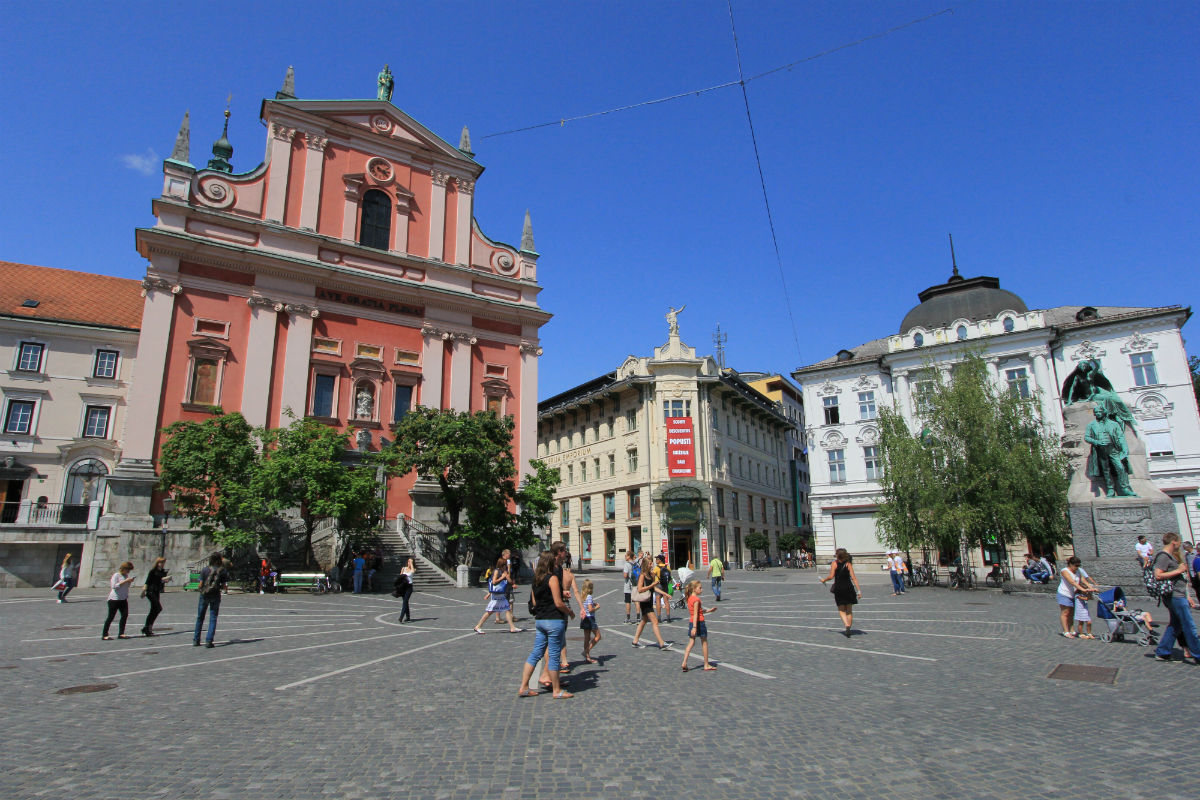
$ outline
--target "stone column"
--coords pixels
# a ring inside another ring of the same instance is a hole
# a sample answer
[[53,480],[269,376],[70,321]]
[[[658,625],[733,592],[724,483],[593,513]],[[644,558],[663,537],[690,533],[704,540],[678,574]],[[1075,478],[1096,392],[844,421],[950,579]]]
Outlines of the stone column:
[[909,378],[907,372],[900,372],[893,375],[893,386],[896,399],[896,404],[902,417],[907,419],[911,417],[912,412],[911,403]]
[[429,408],[438,409],[442,408],[444,342],[449,338],[449,334],[426,323],[422,329],[423,344],[422,349],[422,374],[420,404]]
[[285,411],[290,408],[297,417],[303,417],[307,412],[307,394],[312,341],[312,324],[314,319],[319,316],[319,310],[312,306],[297,303],[284,305],[283,309],[289,313],[289,324],[284,359],[284,363],[281,410]]
[[1059,406],[1057,387],[1053,383],[1049,375],[1046,352],[1034,351],[1029,354],[1033,364],[1033,368],[1036,385],[1040,392],[1040,409],[1044,422],[1056,431],[1060,431],[1061,408]]
[[408,229],[410,217],[410,205],[409,200],[411,196],[397,190],[396,195],[394,229],[394,251],[404,254],[408,252]]
[[270,148],[270,170],[268,181],[265,217],[269,222],[283,223],[290,168],[291,150],[292,141],[296,133],[295,129],[288,128],[277,123],[271,123],[272,138]]
[[456,179],[458,203],[455,259],[457,264],[464,265],[469,265],[471,261],[470,257],[473,193],[475,182],[461,177]]
[[277,321],[277,313],[283,310],[283,304],[258,295],[246,299],[251,309],[251,315],[246,352],[246,359],[241,411],[246,420],[253,426],[266,426],[271,379],[273,374]]
[[318,216],[323,172],[324,152],[329,140],[314,133],[304,133],[307,147],[300,219],[300,228],[316,232],[318,222]]
[[444,257],[446,184],[451,176],[447,173],[435,169],[431,171],[432,185],[429,213],[430,224],[429,235],[428,258],[441,261]]
[[363,192],[364,180],[361,175],[348,175],[343,177],[345,200],[343,214],[343,221],[341,237],[344,241],[353,242],[357,240],[357,232],[356,227],[358,207]]
[[473,347],[477,343],[477,338],[469,333],[461,332],[452,333],[451,373],[450,378],[450,408],[462,412],[470,411],[471,375],[471,366]]

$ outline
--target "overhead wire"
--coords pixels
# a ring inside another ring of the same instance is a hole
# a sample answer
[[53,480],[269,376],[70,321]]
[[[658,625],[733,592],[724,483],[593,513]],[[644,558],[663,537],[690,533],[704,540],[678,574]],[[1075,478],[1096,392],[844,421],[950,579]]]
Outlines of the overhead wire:
[[695,96],[699,96],[716,91],[741,85],[765,77],[864,43],[890,35],[912,26],[955,11],[950,7],[909,21],[885,30],[828,49],[748,77],[739,74],[739,80],[733,80],[702,88],[684,91],[658,98],[637,102],[593,112],[563,117],[553,120],[491,133],[476,137],[480,140],[556,126],[562,127],[567,123],[598,117]]

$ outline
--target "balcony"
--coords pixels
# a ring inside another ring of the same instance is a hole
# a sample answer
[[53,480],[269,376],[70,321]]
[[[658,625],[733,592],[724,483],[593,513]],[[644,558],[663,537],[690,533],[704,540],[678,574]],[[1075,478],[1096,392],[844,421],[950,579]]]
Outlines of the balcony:
[[84,533],[97,527],[101,510],[101,503],[97,501],[86,504],[38,503],[27,499],[19,502],[6,502],[0,505],[0,540],[7,541],[21,538],[21,534],[42,533],[37,539],[45,539],[45,533],[73,531]]

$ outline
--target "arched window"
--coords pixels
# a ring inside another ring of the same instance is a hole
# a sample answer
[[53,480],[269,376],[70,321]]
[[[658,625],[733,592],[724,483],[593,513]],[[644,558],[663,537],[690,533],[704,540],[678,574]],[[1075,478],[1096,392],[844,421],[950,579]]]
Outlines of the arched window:
[[104,483],[109,471],[104,463],[97,459],[84,459],[73,465],[69,471],[61,520],[62,524],[81,524],[87,521],[90,502],[103,500]]
[[385,250],[389,249],[390,243],[391,209],[391,201],[387,194],[377,189],[372,189],[365,192],[362,203],[359,243],[364,246]]
[[958,339],[963,340],[967,339],[968,333],[966,326],[962,325],[959,325],[956,330],[956,334]]
[[924,344],[924,337],[922,333],[918,332],[914,334],[913,340],[916,347],[922,347]]
[[1004,332],[1013,332],[1015,327],[1014,319],[1010,317],[1005,317],[1003,320],[1002,325]]

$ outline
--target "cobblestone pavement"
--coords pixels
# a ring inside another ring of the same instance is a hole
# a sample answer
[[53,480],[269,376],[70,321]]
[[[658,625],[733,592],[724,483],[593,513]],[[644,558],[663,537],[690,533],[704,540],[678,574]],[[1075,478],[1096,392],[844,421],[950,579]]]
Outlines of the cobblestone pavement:
[[[596,576],[604,640],[595,648],[601,664],[579,665],[579,629],[569,628],[572,700],[515,697],[520,667],[534,639],[488,623],[486,637],[471,633],[484,605],[480,589],[415,594],[412,626],[395,624],[400,605],[388,596],[228,595],[222,603],[216,649],[191,645],[196,595],[171,591],[156,639],[100,641],[104,593],[78,590],[61,606],[49,591],[0,592],[0,702],[6,729],[0,753],[0,798],[556,798],[659,798],[686,793],[697,798],[1058,798],[1066,792],[1105,798],[1196,797],[1189,769],[1162,770],[1193,761],[1200,667],[1154,662],[1150,650],[1133,644],[1067,640],[1057,635],[1054,599],[920,588],[894,599],[878,575],[871,575],[854,621],[859,634],[843,638],[829,593],[812,572],[773,570],[729,576],[724,601],[708,621],[715,672],[680,671],[686,624],[663,626],[676,652],[632,648],[617,579]],[[1115,685],[1047,679],[1059,663],[1118,667]],[[62,695],[59,689],[97,683],[116,684],[108,692]],[[141,627],[146,602],[133,598],[129,633]]]

